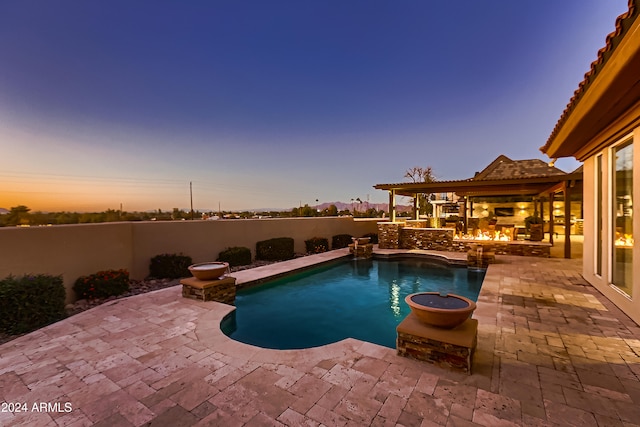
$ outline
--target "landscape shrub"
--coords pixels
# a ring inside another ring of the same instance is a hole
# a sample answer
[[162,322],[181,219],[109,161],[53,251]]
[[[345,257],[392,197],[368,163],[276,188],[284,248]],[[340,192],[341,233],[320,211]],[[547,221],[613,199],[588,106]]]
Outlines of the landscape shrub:
[[40,275],[26,275],[20,278],[10,276],[0,281],[0,331],[10,334],[16,334],[29,332],[62,319],[66,317],[65,306],[65,298],[66,294],[63,282],[62,276]]
[[250,264],[252,260],[251,257],[251,252],[249,248],[243,247],[232,247],[220,252],[217,261],[228,262],[230,267],[241,266]]
[[160,254],[150,259],[150,276],[156,278],[160,279],[164,278],[173,279],[187,277],[191,275],[188,269],[189,266],[193,264],[191,257],[181,254]]
[[306,252],[308,253],[315,254],[324,252],[328,251],[329,247],[328,238],[314,237],[305,241]]
[[347,234],[340,234],[338,235],[334,235],[332,238],[332,249],[338,249],[348,247],[348,245],[352,243],[352,237],[354,236]]
[[282,237],[256,242],[256,259],[271,261],[276,261],[292,259],[294,256],[294,238]]
[[129,272],[123,269],[118,270],[112,270],[100,271],[94,274],[86,276],[82,276],[77,279],[73,287],[77,297],[81,299],[105,298],[119,295],[129,290]]
[[369,237],[370,239],[370,243],[373,244],[378,244],[378,234],[376,233],[368,233],[362,236],[363,237]]

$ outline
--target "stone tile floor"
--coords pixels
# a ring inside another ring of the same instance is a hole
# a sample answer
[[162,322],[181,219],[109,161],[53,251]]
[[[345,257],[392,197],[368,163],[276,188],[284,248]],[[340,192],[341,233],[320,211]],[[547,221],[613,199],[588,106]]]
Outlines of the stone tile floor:
[[[504,426],[517,425],[640,426],[640,328],[580,278],[580,260],[536,259],[500,256],[487,272],[474,317],[479,320],[479,343],[471,375],[463,375],[397,356],[392,349],[352,339],[313,349],[280,351],[257,348],[233,341],[219,331],[219,322],[234,308],[214,302],[200,302],[182,298],[178,286],[107,303],[0,346],[0,426],[303,426],[396,426]],[[345,255],[340,251],[235,273],[239,282],[247,282],[307,264]]]

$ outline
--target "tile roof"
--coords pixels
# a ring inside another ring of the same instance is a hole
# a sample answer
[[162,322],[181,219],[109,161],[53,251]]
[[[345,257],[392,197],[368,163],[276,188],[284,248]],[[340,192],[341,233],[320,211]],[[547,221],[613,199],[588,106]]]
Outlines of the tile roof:
[[598,51],[596,60],[592,62],[590,69],[584,76],[583,80],[579,85],[555,126],[545,145],[539,148],[541,151],[546,153],[552,142],[556,137],[578,103],[616,48],[637,17],[640,7],[640,0],[628,0],[628,11],[617,17],[615,25],[615,30],[606,37],[606,45]]
[[408,182],[385,184],[375,184],[374,188],[382,190],[394,190],[396,194],[409,196],[416,193],[428,193],[451,192],[468,195],[479,194],[487,195],[492,194],[506,195],[511,194],[538,194],[561,182],[569,180],[582,180],[582,169],[578,168],[575,172],[569,174],[538,159],[520,160],[514,161],[504,155],[500,155],[481,172],[477,172],[473,178],[458,180],[425,182]]
[[545,162],[539,159],[518,160],[516,161],[512,160],[506,156],[500,155],[489,165],[482,171],[477,174],[471,179],[475,181],[482,180],[498,180],[505,179],[528,178],[554,176],[567,174],[565,172],[553,166],[550,166]]

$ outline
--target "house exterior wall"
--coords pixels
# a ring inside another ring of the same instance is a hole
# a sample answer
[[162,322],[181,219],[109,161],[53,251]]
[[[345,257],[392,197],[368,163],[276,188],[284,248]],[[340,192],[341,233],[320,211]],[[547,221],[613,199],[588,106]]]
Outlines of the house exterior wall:
[[[584,163],[584,221],[583,276],[595,287],[633,319],[636,323],[640,324],[640,256],[639,245],[631,243],[640,236],[639,212],[633,215],[633,199],[638,202],[640,194],[640,159],[637,152],[640,141],[640,25],[640,0],[629,0],[629,10],[616,19],[616,30],[607,37],[605,47],[599,50],[598,55],[555,127],[546,143],[541,150],[551,158],[572,156]],[[632,138],[634,155],[631,162],[631,150],[625,150],[627,138]],[[616,174],[615,157],[617,148],[622,161]],[[602,165],[602,186],[598,187],[599,165]],[[631,240],[616,246],[615,240],[621,238]],[[603,227],[598,227],[600,210]],[[616,188],[625,189],[616,194]]]
[[[615,146],[620,142],[627,140],[627,136],[632,136],[634,148],[633,171],[633,200],[640,200],[640,157],[637,152],[640,141],[640,127],[636,127],[631,134],[613,142],[601,151],[585,159],[584,164],[584,222],[583,275],[587,281],[594,286],[637,323],[640,324],[640,251],[637,243],[631,248],[632,254],[632,282],[631,295],[627,295],[612,284],[612,260],[614,247],[614,210],[615,196],[612,192],[614,153]],[[604,225],[602,236],[601,274],[598,274],[598,237],[597,220],[598,204],[602,207],[602,221]],[[602,198],[598,197],[597,160],[598,156],[602,156]],[[637,239],[640,234],[640,224],[638,213],[634,213],[633,220],[633,236]]]
[[305,253],[305,240],[315,237],[331,237],[338,234],[349,234],[356,236],[377,232],[377,219],[354,219],[350,217],[324,217],[312,218],[201,221],[133,222],[68,225],[23,228],[13,227],[0,228],[0,279],[10,275],[39,274],[62,275],[67,294],[67,302],[71,302],[76,298],[71,288],[78,277],[110,269],[127,269],[132,279],[140,280],[148,276],[150,259],[157,255],[167,253],[182,253],[191,257],[194,263],[216,260],[220,251],[233,246],[244,246],[250,248],[254,257],[256,242],[277,237],[290,237],[294,239],[294,250],[298,253]]

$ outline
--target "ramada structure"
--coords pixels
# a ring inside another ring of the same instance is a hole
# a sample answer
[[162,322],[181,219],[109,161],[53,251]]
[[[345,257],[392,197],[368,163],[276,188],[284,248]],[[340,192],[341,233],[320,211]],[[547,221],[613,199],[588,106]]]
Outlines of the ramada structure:
[[605,47],[601,49],[556,125],[548,140],[540,150],[551,158],[571,156],[584,163],[584,240],[583,277],[639,324],[640,322],[640,278],[637,274],[640,270],[640,255],[638,247],[634,245],[634,236],[640,235],[640,225],[633,211],[633,201],[639,199],[640,160],[634,156],[634,145],[640,138],[640,18],[640,0],[630,0],[628,11],[617,19],[615,31],[608,36]]
[[[549,243],[553,244],[554,232],[558,232],[560,225],[565,236],[565,257],[571,258],[571,224],[576,222],[581,225],[582,215],[581,193],[582,189],[582,172],[581,168],[571,173],[566,173],[539,159],[521,160],[515,161],[502,154],[480,172],[476,173],[473,178],[462,180],[409,183],[377,184],[374,188],[389,191],[390,224],[395,223],[397,218],[395,210],[396,196],[413,197],[415,220],[420,225],[419,209],[418,202],[421,194],[453,193],[460,207],[459,211],[464,233],[470,233],[472,228],[477,228],[480,220],[491,219],[497,222],[498,227],[520,229],[528,216],[535,216],[545,221],[544,228],[549,234]],[[405,221],[405,225],[415,228],[413,221]],[[428,224],[438,229],[440,224]],[[516,232],[510,235],[515,240]],[[581,234],[581,226],[576,234]]]

